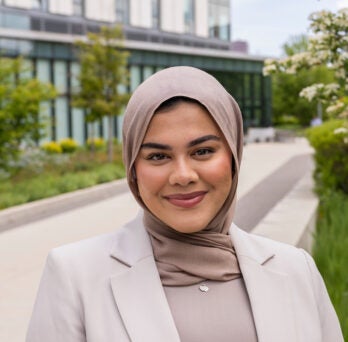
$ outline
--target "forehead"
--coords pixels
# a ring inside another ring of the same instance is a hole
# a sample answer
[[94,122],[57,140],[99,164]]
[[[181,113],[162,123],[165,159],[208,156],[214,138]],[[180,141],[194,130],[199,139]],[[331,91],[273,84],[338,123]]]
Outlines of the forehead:
[[181,135],[181,139],[183,139],[188,135],[203,133],[217,134],[222,135],[221,131],[209,112],[206,110],[204,106],[194,102],[181,102],[162,110],[160,110],[155,113],[150,122],[147,129],[144,140],[145,140],[150,136],[166,136],[164,135],[173,136]]

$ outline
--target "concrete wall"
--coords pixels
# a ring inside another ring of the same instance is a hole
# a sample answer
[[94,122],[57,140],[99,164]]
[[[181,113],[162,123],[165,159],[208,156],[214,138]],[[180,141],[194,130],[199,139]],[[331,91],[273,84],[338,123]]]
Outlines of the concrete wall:
[[23,8],[28,9],[26,8],[31,8],[32,6],[31,0],[5,0],[4,3],[6,5],[16,7]]
[[50,0],[49,3],[49,12],[57,14],[68,15],[72,15],[73,13],[73,4],[72,0]]
[[88,0],[85,3],[85,14],[88,19],[110,22],[116,21],[115,20],[115,1],[113,0],[100,0],[96,1]]
[[197,35],[200,36],[204,37],[208,37],[209,33],[208,26],[208,3],[207,1],[195,0],[195,15],[196,25],[195,30]]
[[162,0],[161,5],[161,29],[165,31],[180,33],[184,33],[185,29],[184,24],[184,0],[178,0],[174,1],[170,0]]
[[130,25],[139,27],[150,28],[152,27],[152,11],[151,0],[131,0],[130,3]]

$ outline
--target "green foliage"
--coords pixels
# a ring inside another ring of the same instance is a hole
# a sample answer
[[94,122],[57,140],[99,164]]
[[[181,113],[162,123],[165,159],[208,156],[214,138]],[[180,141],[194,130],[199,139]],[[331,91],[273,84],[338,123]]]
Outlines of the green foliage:
[[307,132],[307,136],[311,144],[315,150],[315,160],[316,164],[315,175],[318,190],[321,191],[326,188],[343,191],[348,195],[348,128],[346,125],[344,120],[331,120],[321,125],[308,129]]
[[108,117],[109,162],[112,158],[113,122],[112,117],[120,115],[129,98],[129,94],[121,90],[126,88],[128,81],[127,61],[129,53],[122,47],[123,35],[121,28],[117,26],[115,27],[102,27],[100,33],[88,33],[87,37],[87,41],[78,41],[76,45],[78,52],[78,56],[81,68],[78,78],[79,86],[74,97],[73,105],[85,109],[87,113],[87,121],[94,122],[106,116]]
[[89,153],[83,150],[78,150],[72,154],[49,154],[41,150],[35,151],[29,151],[21,156],[15,168],[16,172],[10,176],[4,177],[0,180],[0,209],[64,193],[125,177],[125,173],[121,158],[121,146],[116,144],[114,152],[115,163],[107,163],[107,154],[103,151],[97,151],[93,158]]
[[345,341],[348,341],[348,247],[348,196],[338,192],[330,191],[326,191],[321,195],[320,208],[313,252],[313,256],[324,279],[330,296],[339,318]]
[[38,80],[29,77],[29,71],[26,67],[22,58],[11,59],[7,58],[0,58],[0,168],[6,169],[9,167],[9,163],[17,158],[20,152],[20,147],[22,143],[27,142],[38,141],[42,136],[43,123],[39,119],[39,111],[40,103],[51,99],[56,96],[56,92],[52,85],[43,83]]
[[59,144],[61,148],[63,153],[71,153],[75,152],[78,148],[78,144],[74,139],[70,138],[64,138],[66,139],[61,139],[59,142]]
[[58,154],[63,152],[61,145],[57,142],[55,141],[52,141],[44,143],[41,147],[44,151],[50,154],[53,154],[58,153]]
[[[296,74],[278,73],[272,75],[273,111],[274,124],[277,125],[282,124],[282,120],[283,116],[291,116],[297,118],[300,125],[305,126],[309,126],[311,119],[316,115],[317,109],[317,102],[310,102],[306,99],[298,96],[302,89],[314,83],[319,83],[319,82],[327,84],[334,81],[334,75],[333,71],[324,66],[320,66],[311,69],[311,70],[306,69],[298,71]],[[306,50],[308,47],[308,38],[303,35],[291,37],[290,41],[283,46],[284,52],[287,56],[292,56]]]
[[89,138],[86,143],[88,148],[91,149],[93,143],[95,150],[102,150],[106,147],[106,143],[104,139],[102,138]]

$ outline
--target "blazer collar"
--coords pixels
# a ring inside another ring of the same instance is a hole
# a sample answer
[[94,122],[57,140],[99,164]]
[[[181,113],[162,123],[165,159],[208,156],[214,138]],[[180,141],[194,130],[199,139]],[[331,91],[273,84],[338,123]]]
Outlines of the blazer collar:
[[[160,279],[154,259],[150,240],[142,222],[142,211],[137,218],[118,230],[111,252],[111,256],[129,267],[118,274],[111,276],[112,291],[119,311],[131,340],[135,342],[146,341],[180,341],[179,337]],[[242,231],[236,226],[232,224],[230,232],[250,301],[259,342],[292,342],[297,340],[296,335],[295,316],[292,310],[291,285],[289,277],[284,273],[273,269],[273,259],[276,259],[275,243]]]
[[234,225],[232,225],[230,232],[243,277],[250,301],[259,342],[292,342],[297,341],[295,315],[293,308],[293,300],[291,291],[291,287],[297,284],[290,284],[294,280],[284,272],[279,271],[279,263],[277,268],[274,263],[278,263],[275,250],[278,245],[273,241],[244,232]]
[[115,301],[131,341],[136,342],[158,341],[181,342],[165,295],[165,294],[154,259],[150,240],[142,222],[142,211],[135,219],[117,231],[116,236],[111,252],[111,256],[129,267],[124,270],[120,273],[116,274],[111,277],[111,285]]

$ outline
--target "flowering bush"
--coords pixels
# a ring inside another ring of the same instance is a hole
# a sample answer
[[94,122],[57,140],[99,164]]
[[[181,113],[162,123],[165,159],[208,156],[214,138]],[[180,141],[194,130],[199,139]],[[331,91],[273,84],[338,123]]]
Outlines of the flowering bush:
[[94,146],[96,150],[102,150],[106,147],[106,143],[104,139],[102,138],[92,138],[94,139],[89,138],[87,141],[87,144],[88,148],[91,148],[92,144],[93,141],[94,145]]
[[308,19],[311,21],[310,28],[314,36],[310,37],[307,51],[296,54],[279,60],[271,59],[266,60],[263,71],[265,75],[269,75],[281,72],[293,74],[303,69],[307,69],[316,66],[325,65],[334,71],[336,82],[329,84],[315,84],[302,90],[300,96],[307,98],[310,101],[314,100],[329,104],[327,111],[329,115],[337,115],[341,117],[348,117],[348,104],[344,96],[348,90],[348,7],[335,13],[328,11],[322,11],[313,13]]
[[57,153],[62,153],[62,148],[58,142],[54,141],[49,141],[51,142],[47,142],[42,145],[41,148],[48,153],[52,154]]
[[60,144],[63,153],[71,153],[77,150],[78,146],[78,144],[74,139],[70,138],[66,138],[59,141],[59,146]]
[[329,188],[333,190],[340,190],[348,194],[348,126],[344,120],[331,120],[319,126],[308,129],[307,132],[307,136],[311,144],[315,150],[315,158],[316,164],[315,177],[317,181],[318,189]]

